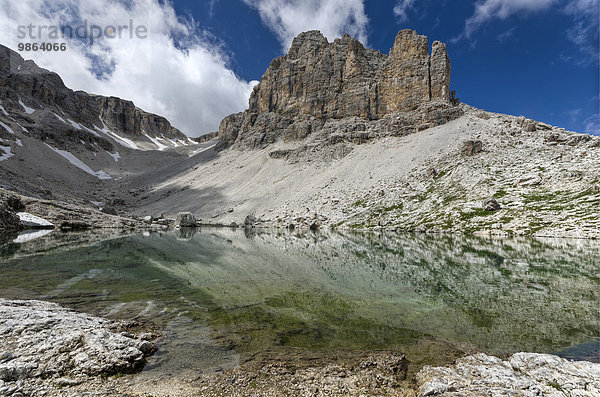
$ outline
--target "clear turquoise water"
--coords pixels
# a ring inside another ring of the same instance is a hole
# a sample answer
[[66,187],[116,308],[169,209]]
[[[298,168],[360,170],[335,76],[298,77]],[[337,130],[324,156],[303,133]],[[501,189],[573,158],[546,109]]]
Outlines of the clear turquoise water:
[[[245,355],[294,347],[311,351],[367,349],[399,350],[419,363],[435,363],[475,349],[501,355],[518,351],[561,352],[574,357],[597,358],[600,323],[600,242],[580,240],[502,239],[414,234],[259,233],[225,229],[203,229],[199,231],[123,235],[106,233],[62,234],[55,232],[27,243],[13,243],[14,236],[6,236],[0,247],[0,296],[5,298],[46,299],[80,310],[117,319],[136,319],[166,330],[170,325],[187,321],[175,339],[201,339],[220,351]],[[203,366],[215,365],[198,360],[191,360]],[[194,348],[181,350],[195,356]]]

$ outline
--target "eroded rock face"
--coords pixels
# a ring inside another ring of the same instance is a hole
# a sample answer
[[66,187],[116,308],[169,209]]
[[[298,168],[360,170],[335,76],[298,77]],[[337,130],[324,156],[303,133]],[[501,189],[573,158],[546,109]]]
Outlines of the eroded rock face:
[[[74,91],[66,87],[58,74],[39,67],[32,60],[25,60],[17,53],[0,44],[0,96],[3,108],[14,118],[4,122],[10,125],[16,120],[31,134],[45,141],[54,141],[57,147],[65,148],[78,145],[96,145],[111,152],[114,146],[99,132],[106,129],[133,137],[146,134],[152,137],[162,137],[181,140],[188,139],[183,133],[175,128],[163,117],[143,111],[135,106],[133,102],[114,97],[107,97],[92,95],[82,91]],[[25,112],[21,102],[32,110]]]
[[137,135],[146,134],[153,137],[167,137],[183,140],[187,138],[178,130],[172,126],[166,118],[146,112],[136,107],[133,102],[115,97],[94,96],[95,101],[98,106],[101,119],[111,128],[132,135]]
[[584,361],[571,361],[552,355],[529,353],[516,353],[505,361],[498,358],[481,353],[476,355],[459,359],[454,367],[425,367],[415,376],[419,386],[418,396],[422,397],[429,396],[461,396],[466,397],[488,395],[506,396],[510,395],[529,396],[600,396],[600,365]]
[[[321,133],[326,123],[353,117],[361,119],[357,124],[357,130],[364,131],[370,121],[384,121],[383,130],[389,135],[399,135],[409,132],[413,132],[444,123],[461,115],[460,109],[450,105],[450,64],[445,44],[435,41],[429,56],[427,37],[410,30],[403,30],[398,33],[389,55],[365,47],[347,34],[331,43],[318,31],[304,32],[295,38],[288,54],[273,60],[259,83],[252,92],[247,111],[228,116],[221,123],[219,130],[220,148],[235,145],[250,148],[263,147],[278,140],[301,140]],[[401,123],[394,122],[398,117],[402,119]],[[376,127],[381,130],[380,122]]]
[[65,309],[53,303],[38,301],[12,301],[0,299],[0,380],[9,383],[5,388],[10,389],[10,382],[32,378],[51,378],[56,377],[124,373],[140,369],[145,363],[145,358],[156,350],[152,343],[135,337],[130,334],[117,332],[118,324],[110,321]]
[[17,214],[18,211],[22,211],[24,207],[22,203],[18,197],[4,191],[0,190],[0,229],[12,229],[16,230],[24,228],[19,217]]

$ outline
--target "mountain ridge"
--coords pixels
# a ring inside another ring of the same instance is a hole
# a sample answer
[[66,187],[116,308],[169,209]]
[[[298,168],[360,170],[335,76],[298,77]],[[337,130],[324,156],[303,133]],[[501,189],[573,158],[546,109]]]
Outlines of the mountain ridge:
[[[83,125],[67,134],[54,131],[55,125],[72,124],[50,109],[31,109],[41,117],[46,135],[42,141],[17,128],[19,120],[28,118],[27,104],[12,103],[15,117],[0,114],[0,120],[13,130],[13,134],[0,127],[0,139],[11,144],[8,157],[0,158],[1,187],[37,197],[73,201],[80,205],[98,207],[115,206],[118,214],[157,218],[161,215],[173,218],[180,211],[192,211],[202,224],[286,228],[329,228],[489,234],[600,238],[600,171],[596,165],[600,154],[600,139],[520,117],[487,112],[458,102],[450,90],[450,63],[442,43],[434,44],[429,55],[426,37],[411,31],[400,31],[389,55],[379,54],[347,36],[330,43],[317,32],[308,32],[295,41],[289,53],[273,61],[249,100],[249,110],[224,118],[216,138],[189,146],[147,151],[129,149],[108,131]],[[385,73],[391,73],[393,68],[392,89],[386,87]],[[64,148],[52,136],[71,142]],[[365,66],[370,62],[378,65],[375,71]],[[431,57],[442,59],[431,67]],[[377,107],[371,100],[377,91]]]
[[352,131],[347,124],[343,140],[366,139],[388,135],[402,135],[445,123],[460,116],[461,111],[450,91],[450,63],[445,44],[434,40],[430,56],[427,38],[408,28],[399,32],[388,55],[365,47],[358,41],[347,35],[330,43],[319,31],[310,31],[299,34],[293,41],[288,53],[273,60],[250,96],[249,107],[246,111],[225,117],[219,127],[219,150],[230,146],[252,148],[263,147],[278,140],[303,140],[311,135],[328,139],[331,135],[330,129],[341,129],[334,121],[355,117],[361,120]]
[[[89,94],[84,91],[75,91],[67,87],[57,73],[39,67],[32,60],[24,60],[19,54],[0,44],[0,93],[5,111],[19,111],[17,104],[21,104],[27,115],[23,117],[26,123],[24,127],[35,131],[44,127],[36,125],[33,114],[39,109],[51,108],[58,121],[69,116],[84,129],[101,132],[106,129],[122,133],[127,137],[147,141],[148,145],[140,145],[149,149],[154,145],[160,147],[142,136],[145,134],[153,138],[170,139],[188,142],[187,136],[172,126],[166,118],[140,109],[131,101],[112,96],[108,97],[94,94]],[[165,141],[164,146],[173,146],[169,142]]]

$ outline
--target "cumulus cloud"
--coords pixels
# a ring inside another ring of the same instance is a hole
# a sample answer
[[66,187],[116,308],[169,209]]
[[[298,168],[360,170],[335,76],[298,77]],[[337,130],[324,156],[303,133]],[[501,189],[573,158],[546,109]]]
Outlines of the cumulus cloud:
[[[249,95],[255,82],[247,82],[241,79],[228,67],[229,59],[218,40],[198,27],[194,20],[179,17],[169,2],[154,0],[4,0],[0,12],[0,35],[3,44],[16,50],[21,42],[42,42],[50,38],[48,28],[44,29],[40,38],[38,26],[57,26],[63,29],[66,37],[49,41],[66,42],[66,52],[42,51],[20,52],[25,59],[33,59],[39,66],[58,72],[68,87],[97,94],[117,96],[134,101],[139,108],[167,117],[178,128],[192,137],[216,130],[221,119],[228,114],[247,108]],[[87,25],[87,32],[92,33],[92,24],[103,30],[111,26],[129,26],[117,37],[95,37],[70,34],[68,29]],[[131,27],[142,32],[146,29],[146,34],[132,34]],[[26,28],[33,25],[33,37]],[[25,31],[26,37],[19,37]]]
[[398,17],[400,22],[404,22],[408,21],[408,12],[413,8],[415,4],[415,0],[398,0],[396,4],[393,9],[394,14]]
[[288,50],[294,37],[300,33],[309,30],[320,30],[330,41],[346,33],[367,44],[367,33],[368,17],[366,16],[362,0],[243,0],[247,4],[257,10],[264,24],[275,33],[284,51]]

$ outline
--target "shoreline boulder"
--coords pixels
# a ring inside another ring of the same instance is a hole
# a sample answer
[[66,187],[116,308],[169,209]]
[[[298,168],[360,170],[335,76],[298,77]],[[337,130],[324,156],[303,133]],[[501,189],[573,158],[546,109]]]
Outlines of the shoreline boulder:
[[195,227],[197,226],[197,220],[195,216],[191,213],[189,212],[181,212],[177,214],[174,227],[178,228]]

